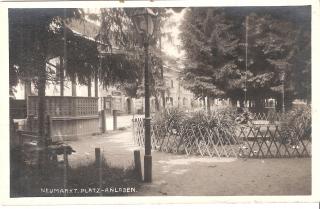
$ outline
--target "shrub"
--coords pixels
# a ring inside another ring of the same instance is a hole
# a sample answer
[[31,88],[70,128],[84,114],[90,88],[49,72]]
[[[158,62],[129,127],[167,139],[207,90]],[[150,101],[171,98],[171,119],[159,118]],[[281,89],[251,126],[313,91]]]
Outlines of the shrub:
[[186,119],[187,115],[187,114],[178,108],[168,108],[155,114],[154,118],[153,119],[153,125],[158,127],[156,128],[159,129],[160,129],[165,132],[168,131],[171,133],[179,131],[181,128],[184,120]]
[[306,106],[301,106],[294,108],[288,112],[283,116],[283,123],[281,129],[281,131],[283,143],[288,143],[295,144],[301,140],[311,140],[311,131],[312,127],[311,112],[311,106],[309,105],[304,105]]
[[180,147],[186,147],[194,142],[207,144],[211,138],[215,144],[220,143],[225,144],[232,143],[232,144],[236,143],[234,135],[234,130],[236,125],[235,120],[236,116],[236,110],[231,108],[226,108],[214,110],[209,113],[203,111],[199,111],[190,113],[186,113],[176,108],[170,108],[163,112],[160,112],[155,115],[153,121],[153,133],[160,150],[179,152],[185,150]]

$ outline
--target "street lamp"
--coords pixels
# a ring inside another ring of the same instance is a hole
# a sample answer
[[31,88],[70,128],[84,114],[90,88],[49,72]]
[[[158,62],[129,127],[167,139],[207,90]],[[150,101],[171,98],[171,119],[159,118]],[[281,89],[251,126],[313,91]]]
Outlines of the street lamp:
[[152,167],[151,144],[151,127],[150,108],[150,104],[149,73],[149,41],[152,36],[154,31],[155,19],[157,15],[152,9],[148,8],[137,8],[131,16],[137,31],[142,37],[145,55],[144,71],[145,79],[145,117],[144,121],[145,131],[145,145],[144,168],[144,182],[152,182]]
[[282,86],[282,113],[286,112],[285,111],[285,106],[284,101],[285,99],[284,100],[285,95],[284,97],[285,92],[284,85],[285,75],[285,71],[281,71],[280,75],[280,79]]

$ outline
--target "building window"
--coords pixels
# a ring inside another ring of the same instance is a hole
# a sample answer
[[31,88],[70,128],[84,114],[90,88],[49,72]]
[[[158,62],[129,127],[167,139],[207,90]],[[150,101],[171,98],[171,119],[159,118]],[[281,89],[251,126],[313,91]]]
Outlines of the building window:
[[183,105],[186,105],[187,103],[187,99],[185,98],[183,98]]
[[166,104],[169,104],[167,105],[172,106],[173,104],[173,98],[171,97],[166,97]]
[[173,106],[173,99],[174,98],[170,97],[170,105]]
[[173,88],[173,80],[171,80],[171,88]]

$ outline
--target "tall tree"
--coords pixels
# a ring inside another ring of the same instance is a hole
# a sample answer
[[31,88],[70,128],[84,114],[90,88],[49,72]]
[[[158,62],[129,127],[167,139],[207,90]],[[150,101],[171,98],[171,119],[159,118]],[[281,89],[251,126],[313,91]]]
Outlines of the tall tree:
[[236,64],[237,60],[236,58],[239,41],[239,39],[234,32],[235,28],[235,24],[227,18],[224,10],[213,8],[191,8],[186,12],[184,21],[181,26],[181,38],[183,46],[186,52],[187,60],[185,69],[182,75],[184,79],[184,85],[193,92],[200,97],[222,97],[226,95],[228,88],[233,87],[238,89],[242,78],[242,73]]
[[[310,16],[310,8],[306,7],[288,8],[284,7],[276,8],[253,7],[255,8],[198,8],[190,9],[186,14],[182,27],[181,37],[188,59],[183,75],[187,87],[199,96],[205,95],[223,97],[229,97],[234,100],[254,100],[257,106],[261,106],[262,100],[270,97],[279,98],[281,89],[280,74],[284,71],[286,75],[286,90],[286,100],[290,101],[293,97],[302,97],[301,91],[306,95],[310,95],[309,87],[310,59],[310,32],[308,12]],[[293,81],[301,73],[305,75],[303,85],[298,85]],[[306,23],[307,27],[301,25],[301,22]],[[304,14],[297,17],[292,14]],[[303,52],[305,60],[301,57]],[[300,64],[298,68],[296,63]]]

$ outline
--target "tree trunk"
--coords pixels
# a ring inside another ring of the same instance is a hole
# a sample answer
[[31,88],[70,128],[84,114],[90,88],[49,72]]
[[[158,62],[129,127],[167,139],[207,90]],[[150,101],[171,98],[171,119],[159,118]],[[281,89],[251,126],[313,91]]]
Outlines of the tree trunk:
[[39,140],[40,146],[45,146],[47,145],[45,133],[45,124],[46,102],[45,96],[46,88],[46,82],[47,76],[46,67],[47,51],[48,45],[47,38],[47,28],[45,27],[40,27],[38,33],[34,35],[36,36],[35,38],[37,41],[35,46],[35,50],[37,54],[36,58],[39,64],[34,67],[38,68],[38,82],[37,80],[38,85],[38,131],[40,142]]
[[25,99],[27,102],[28,96],[32,95],[31,94],[31,82],[29,79],[25,80],[24,86],[25,85],[24,87],[25,91]]
[[46,64],[48,44],[48,28],[44,26],[39,26],[38,30],[36,34],[34,34],[36,40],[34,50],[36,55],[35,57],[37,60],[34,67],[37,69],[38,75],[37,87],[38,89],[38,122],[39,148],[43,148],[38,157],[39,162],[38,164],[39,168],[44,168],[48,160],[48,156],[47,151],[48,142],[46,134],[45,126],[46,102],[45,94],[46,90],[46,78],[47,80]]
[[230,100],[232,107],[236,107],[237,105],[237,101],[238,100],[234,99],[231,98]]
[[244,108],[244,99],[242,99],[238,102],[240,103],[240,107],[243,108]]
[[162,104],[164,110],[166,107],[165,95],[165,91],[162,91],[161,94],[162,100]]
[[206,110],[206,106],[205,97],[203,96],[202,98],[203,102],[202,100],[203,104],[203,109]]
[[211,101],[209,100],[211,100],[209,96],[207,96],[207,112],[210,113],[211,111]]
[[292,107],[293,98],[289,96],[285,98],[285,111],[287,111],[293,108]]
[[263,112],[263,100],[260,98],[256,98],[255,101],[255,110],[258,114],[259,113]]
[[39,71],[38,90],[38,99],[39,97],[38,104],[38,131],[40,139],[40,143],[43,145],[45,145],[45,126],[44,128],[45,120],[45,96],[46,78],[46,70],[45,59],[41,62],[43,63],[40,67],[38,73]]
[[155,107],[156,111],[159,111],[160,109],[160,105],[158,96],[155,96]]

